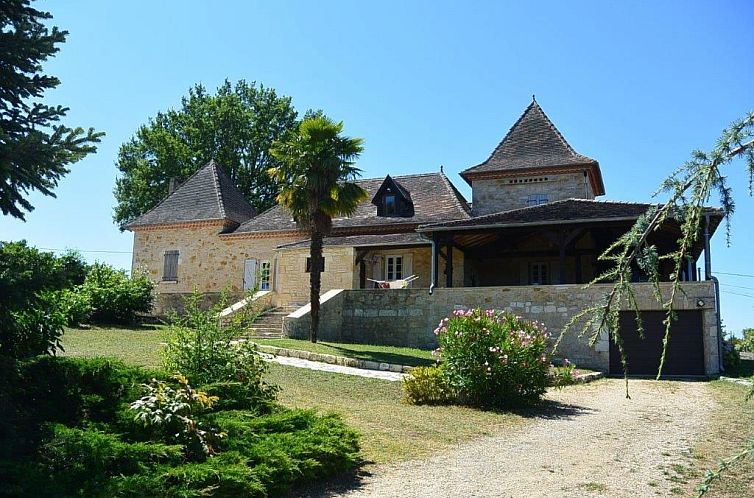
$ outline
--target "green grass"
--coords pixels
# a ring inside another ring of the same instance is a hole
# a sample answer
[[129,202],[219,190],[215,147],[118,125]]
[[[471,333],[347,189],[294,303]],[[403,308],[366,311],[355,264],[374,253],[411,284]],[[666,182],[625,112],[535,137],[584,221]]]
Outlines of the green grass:
[[150,367],[158,367],[160,363],[159,353],[160,345],[164,340],[162,330],[165,326],[157,325],[146,325],[136,328],[108,327],[66,328],[62,340],[65,351],[60,354],[70,356],[109,356],[118,358],[130,363]]
[[435,362],[430,350],[425,350],[413,348],[359,344],[352,344],[329,342],[322,342],[312,343],[308,340],[290,339],[254,339],[255,342],[261,345],[273,346],[281,348],[292,349],[352,358],[362,360],[413,366],[431,365]]
[[313,408],[321,412],[332,412],[340,414],[349,425],[360,432],[363,453],[366,460],[375,463],[387,463],[424,457],[456,443],[475,437],[494,433],[505,427],[509,428],[525,422],[525,417],[516,414],[488,412],[463,407],[449,406],[418,406],[401,403],[402,393],[400,383],[294,368],[271,363],[268,379],[282,388],[278,397],[280,402],[286,406],[300,408]]
[[[692,447],[692,458],[683,474],[692,476],[684,490],[688,495],[701,481],[705,471],[715,469],[719,460],[728,458],[742,450],[754,435],[754,402],[746,402],[744,398],[748,387],[724,381],[714,381],[709,384],[711,394],[721,406],[714,416],[708,421],[706,435]],[[748,458],[726,471],[721,481],[715,481],[704,498],[710,498],[754,496],[754,481],[751,476],[754,472],[754,458]]]
[[[339,413],[347,423],[361,434],[362,453],[367,462],[386,463],[424,457],[459,442],[525,423],[525,416],[515,414],[487,412],[461,407],[433,407],[408,405],[401,402],[402,394],[400,383],[302,369],[271,363],[267,380],[281,387],[279,402],[287,407],[312,408],[321,413]],[[67,329],[63,337],[65,355],[80,356],[114,356],[131,363],[154,367],[160,364],[158,352],[162,338],[159,326],[139,329],[113,328]],[[409,348],[384,348],[388,351]]]

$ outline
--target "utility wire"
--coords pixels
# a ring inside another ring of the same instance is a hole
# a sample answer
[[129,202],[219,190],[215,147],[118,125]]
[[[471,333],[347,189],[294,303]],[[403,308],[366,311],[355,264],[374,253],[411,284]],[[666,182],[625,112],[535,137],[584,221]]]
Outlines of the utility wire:
[[[132,251],[124,251],[102,250],[91,250],[71,249],[76,252],[87,253],[99,253],[120,254],[132,254]],[[39,249],[49,251],[64,252],[70,249],[62,249],[46,248],[40,247]]]
[[722,275],[726,275],[742,277],[750,278],[754,278],[754,275],[747,274],[733,273],[722,272],[716,271],[718,272],[712,272],[714,273]]
[[748,290],[754,290],[754,287],[739,286],[730,284],[722,283],[720,285],[725,287],[729,287],[734,288]]
[[740,293],[726,290],[721,290],[721,293],[723,293],[740,296],[754,299],[754,295]]

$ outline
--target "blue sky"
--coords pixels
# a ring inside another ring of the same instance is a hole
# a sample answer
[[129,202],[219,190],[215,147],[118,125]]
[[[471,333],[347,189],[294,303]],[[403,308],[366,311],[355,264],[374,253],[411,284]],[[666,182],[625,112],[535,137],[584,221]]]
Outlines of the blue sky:
[[[112,221],[116,149],[157,111],[175,107],[191,85],[199,82],[214,90],[225,78],[254,80],[291,97],[300,111],[315,107],[344,122],[348,134],[365,138],[366,150],[359,163],[366,177],[438,170],[440,165],[468,198],[470,191],[456,173],[485,159],[530,101],[532,94],[576,150],[600,161],[607,192],[605,199],[647,201],[661,180],[688,157],[693,148],[709,149],[723,128],[754,108],[754,3],[745,1],[611,2],[597,1],[507,2],[320,2],[74,1],[37,3],[36,7],[52,11],[55,24],[71,32],[59,54],[44,68],[63,82],[48,98],[50,102],[71,107],[66,123],[106,131],[97,153],[76,164],[57,189],[57,199],[31,196],[36,209],[23,222],[0,216],[0,240],[26,239],[33,245],[50,249],[78,248],[91,260],[98,259],[128,269],[133,235],[120,232]],[[723,320],[731,331],[754,325],[754,279],[720,273],[754,274],[749,254],[754,242],[754,199],[749,197],[743,162],[726,167],[738,201],[733,223],[732,247],[727,248],[722,230],[713,238],[713,268],[722,282]]]

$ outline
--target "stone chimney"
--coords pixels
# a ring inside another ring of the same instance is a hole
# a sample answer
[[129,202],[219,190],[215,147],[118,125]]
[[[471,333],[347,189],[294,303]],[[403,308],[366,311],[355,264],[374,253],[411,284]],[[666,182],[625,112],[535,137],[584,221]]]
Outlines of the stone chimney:
[[171,177],[169,178],[168,187],[168,195],[171,195],[178,187],[179,183],[177,178],[175,177]]

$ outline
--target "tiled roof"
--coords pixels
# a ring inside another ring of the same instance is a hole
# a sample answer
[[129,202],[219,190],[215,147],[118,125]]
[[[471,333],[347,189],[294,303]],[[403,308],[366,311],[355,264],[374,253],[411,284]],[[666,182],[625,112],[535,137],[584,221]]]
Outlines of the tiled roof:
[[568,143],[555,126],[545,114],[537,102],[533,100],[486,161],[476,166],[466,169],[460,175],[468,181],[468,175],[501,171],[576,165],[597,165],[597,161],[576,152]]
[[[430,241],[414,231],[405,233],[400,233],[373,235],[359,235],[336,237],[326,237],[322,240],[325,246],[370,247],[395,246],[408,245],[430,245]],[[311,245],[309,239],[278,246],[279,249],[292,249],[307,248]]]
[[539,205],[495,213],[463,220],[424,225],[419,227],[419,231],[428,232],[450,228],[465,228],[484,227],[494,225],[509,225],[529,223],[541,223],[571,221],[582,221],[637,218],[649,208],[652,204],[627,202],[586,200],[580,199],[568,199]]
[[[442,172],[423,174],[397,176],[393,178],[403,189],[407,190],[414,207],[414,215],[410,217],[378,217],[376,207],[370,202],[384,181],[384,178],[364,179],[356,182],[369,193],[366,200],[360,204],[353,216],[333,219],[333,228],[375,227],[400,224],[414,225],[470,218],[467,202],[463,197],[452,185]],[[298,229],[290,214],[286,209],[278,205],[262,213],[239,226],[233,233],[248,233],[278,231],[292,231]]]
[[210,161],[182,184],[155,207],[128,224],[126,228],[142,226],[213,220],[230,220],[239,224],[254,216],[254,209],[235,186],[227,175],[214,161]]

